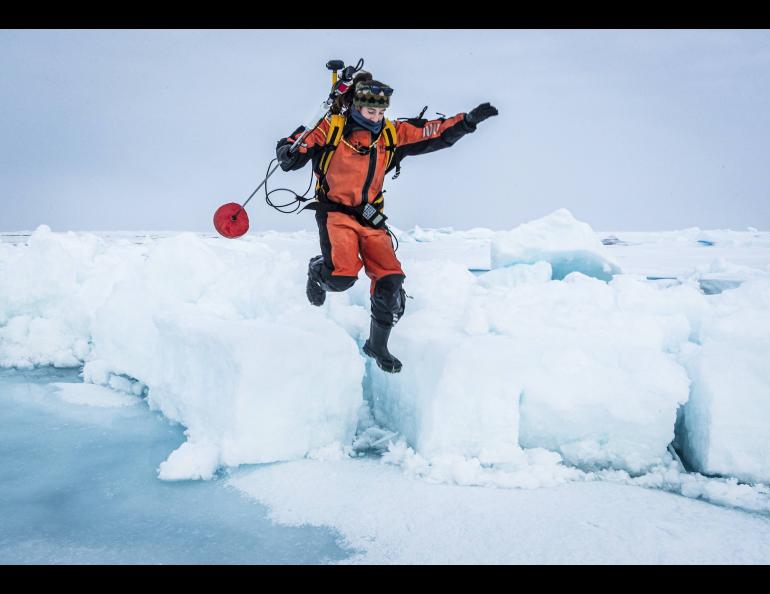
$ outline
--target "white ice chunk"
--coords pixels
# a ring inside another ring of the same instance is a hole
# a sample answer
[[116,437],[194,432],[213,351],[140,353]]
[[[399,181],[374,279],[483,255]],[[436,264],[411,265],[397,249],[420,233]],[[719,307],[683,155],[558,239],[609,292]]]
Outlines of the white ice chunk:
[[686,431],[684,446],[687,457],[700,472],[733,476],[749,482],[770,482],[770,353],[770,280],[753,279],[736,288],[711,297],[713,309],[701,327],[699,339],[702,346],[688,358],[688,366],[693,382],[692,395],[685,409],[684,424]]
[[158,471],[158,477],[163,480],[210,480],[220,464],[219,449],[216,445],[205,442],[186,441],[170,455],[168,459],[160,464]]
[[637,473],[662,462],[673,437],[678,406],[688,399],[689,378],[675,357],[693,331],[684,312],[705,298],[692,288],[679,286],[669,304],[659,290],[636,278],[609,284],[574,271],[562,281],[546,281],[543,275],[525,283],[490,283],[487,290],[467,270],[447,263],[418,267],[414,306],[393,332],[390,350],[410,363],[396,376],[385,374],[371,364],[370,379],[375,416],[379,423],[402,434],[417,453],[430,459],[444,455],[475,457],[487,455],[490,462],[501,462],[487,452],[511,451],[514,447],[546,448],[560,453],[567,462],[588,468],[615,467]]
[[259,320],[224,320],[184,311],[157,316],[159,348],[155,382],[149,383],[148,402],[166,416],[185,425],[190,440],[216,449],[219,463],[229,466],[302,458],[310,452],[334,443],[350,444],[355,432],[361,397],[362,360],[355,344],[341,329],[324,318],[305,315],[298,326]]
[[522,224],[511,231],[498,233],[492,243],[491,260],[493,269],[522,263],[532,263],[542,260],[550,262],[553,270],[553,278],[561,279],[571,272],[579,271],[587,275],[606,280],[621,271],[616,261],[610,257],[600,238],[587,223],[577,221],[567,209],[562,208],[545,217]]

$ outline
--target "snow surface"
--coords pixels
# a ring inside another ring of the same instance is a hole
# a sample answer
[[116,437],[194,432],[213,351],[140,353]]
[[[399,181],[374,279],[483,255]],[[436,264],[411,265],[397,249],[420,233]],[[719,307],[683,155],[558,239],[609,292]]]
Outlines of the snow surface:
[[268,506],[273,520],[289,526],[334,526],[343,534],[344,544],[358,552],[341,563],[463,563],[467,564],[536,563],[662,564],[666,563],[767,563],[770,558],[770,518],[714,506],[667,493],[606,482],[575,482],[537,489],[490,489],[434,484],[405,475],[395,468],[370,459],[348,460],[303,460],[237,471],[228,482]]
[[[770,456],[766,428],[770,413],[770,372],[767,368],[770,271],[770,234],[752,230],[617,235],[616,245],[603,245],[601,235],[563,209],[510,231],[396,230],[406,271],[407,312],[392,334],[391,348],[405,363],[402,374],[385,375],[358,351],[368,331],[368,281],[345,293],[330,295],[322,309],[308,306],[304,293],[307,259],[318,251],[315,233],[264,233],[234,241],[188,233],[135,237],[124,234],[55,233],[43,225],[27,238],[0,242],[0,365],[4,367],[83,366],[83,380],[135,397],[143,396],[152,409],[185,426],[187,440],[158,467],[163,479],[211,478],[221,466],[355,454],[355,438],[376,430],[395,433],[386,456],[406,473],[449,483],[529,487],[554,485],[588,476],[613,477],[763,511]],[[671,471],[673,441],[693,469],[726,477],[712,480]],[[734,283],[721,294],[704,295],[702,279]],[[671,246],[700,255],[683,268]]]

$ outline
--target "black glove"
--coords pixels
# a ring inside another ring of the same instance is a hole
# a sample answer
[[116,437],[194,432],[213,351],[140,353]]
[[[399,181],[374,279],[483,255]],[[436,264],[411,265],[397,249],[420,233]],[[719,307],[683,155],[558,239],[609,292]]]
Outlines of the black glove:
[[279,164],[284,171],[289,171],[292,166],[296,163],[297,159],[298,153],[290,153],[291,144],[284,144],[277,149],[276,153]]
[[481,104],[465,115],[465,121],[472,125],[476,125],[490,117],[498,115],[498,110],[488,102]]

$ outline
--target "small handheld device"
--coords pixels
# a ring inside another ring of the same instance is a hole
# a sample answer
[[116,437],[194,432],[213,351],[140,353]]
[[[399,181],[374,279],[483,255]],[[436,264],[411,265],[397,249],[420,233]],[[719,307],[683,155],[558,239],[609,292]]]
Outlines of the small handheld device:
[[387,219],[385,215],[369,203],[366,203],[356,208],[360,217],[368,224],[378,229],[384,226]]

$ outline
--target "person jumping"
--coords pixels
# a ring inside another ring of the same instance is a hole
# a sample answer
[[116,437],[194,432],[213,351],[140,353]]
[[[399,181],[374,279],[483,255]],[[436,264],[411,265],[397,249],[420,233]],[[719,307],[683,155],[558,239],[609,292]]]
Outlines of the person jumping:
[[468,112],[434,120],[414,119],[391,121],[383,118],[393,92],[391,87],[373,79],[370,73],[362,71],[354,79],[348,90],[336,98],[329,113],[292,153],[291,145],[306,129],[302,126],[277,142],[276,155],[283,171],[299,170],[311,159],[317,180],[315,200],[305,208],[314,210],[319,230],[321,254],[310,259],[306,292],[311,305],[320,306],[324,303],[327,291],[338,292],[347,290],[354,284],[362,267],[370,280],[371,318],[370,335],[363,347],[364,354],[374,358],[381,369],[393,373],[400,372],[403,363],[388,351],[389,334],[405,311],[404,274],[391,242],[384,215],[383,183],[386,172],[394,168],[399,172],[401,160],[405,157],[430,153],[451,146],[487,118],[498,114],[497,109],[486,102]]

